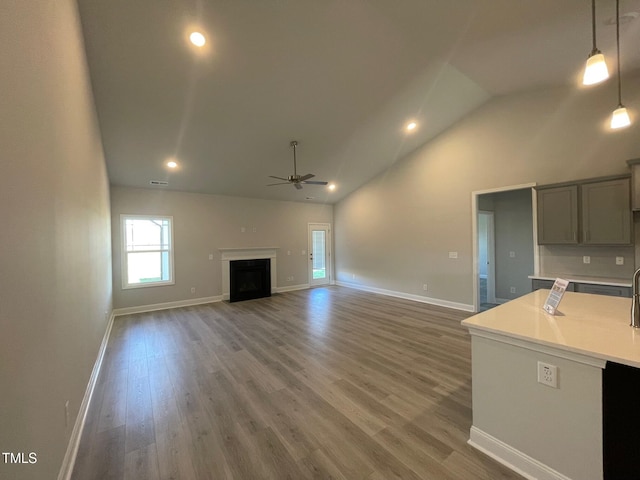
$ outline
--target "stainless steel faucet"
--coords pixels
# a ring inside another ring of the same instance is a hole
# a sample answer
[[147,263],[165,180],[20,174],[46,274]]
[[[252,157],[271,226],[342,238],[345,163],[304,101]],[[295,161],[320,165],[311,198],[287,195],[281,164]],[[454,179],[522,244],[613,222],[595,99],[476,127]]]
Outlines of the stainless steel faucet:
[[631,321],[630,326],[636,328],[640,328],[640,267],[634,273],[632,282],[633,286],[633,293],[631,315]]

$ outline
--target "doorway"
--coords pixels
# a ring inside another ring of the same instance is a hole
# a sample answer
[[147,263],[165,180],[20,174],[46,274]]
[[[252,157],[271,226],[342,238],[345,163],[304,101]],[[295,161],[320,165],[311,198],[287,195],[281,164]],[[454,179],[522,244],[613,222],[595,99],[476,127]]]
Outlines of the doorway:
[[309,285],[312,286],[326,285],[330,283],[331,279],[331,235],[330,224],[308,224],[309,253],[308,265],[309,275]]
[[521,296],[531,291],[531,281],[528,277],[537,272],[538,257],[536,236],[535,193],[534,184],[524,184],[488,190],[472,192],[473,278],[473,297],[474,311],[479,312]]
[[480,311],[487,309],[496,304],[495,289],[495,239],[494,212],[482,210],[478,212],[478,284],[477,286],[479,294]]

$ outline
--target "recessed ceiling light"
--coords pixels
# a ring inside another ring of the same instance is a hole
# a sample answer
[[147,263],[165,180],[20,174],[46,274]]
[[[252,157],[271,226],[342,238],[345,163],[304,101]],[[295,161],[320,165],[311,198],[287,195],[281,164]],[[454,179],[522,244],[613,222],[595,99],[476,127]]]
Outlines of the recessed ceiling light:
[[172,168],[172,169],[177,167],[177,162],[176,162],[172,160],[170,161],[168,161],[166,165],[168,166],[166,167]]
[[192,44],[198,47],[200,47],[204,46],[206,42],[206,38],[205,37],[202,33],[195,31],[190,34],[189,38]]
[[412,131],[417,127],[417,123],[412,121],[413,122],[408,123],[406,127],[407,132],[408,131]]
[[336,189],[336,185],[334,184],[329,184],[327,188],[331,191],[335,190]]

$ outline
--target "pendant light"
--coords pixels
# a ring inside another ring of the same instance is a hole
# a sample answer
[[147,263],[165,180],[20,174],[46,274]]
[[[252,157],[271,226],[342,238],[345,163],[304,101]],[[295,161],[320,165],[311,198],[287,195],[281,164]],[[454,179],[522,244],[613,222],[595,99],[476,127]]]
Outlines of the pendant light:
[[609,77],[608,69],[603,55],[596,45],[596,33],[595,0],[592,0],[592,37],[593,45],[592,50],[587,60],[583,78],[583,85],[591,85],[599,83],[605,80]]
[[614,129],[623,128],[629,126],[631,122],[626,107],[623,106],[621,99],[621,82],[620,51],[619,28],[620,21],[619,20],[619,0],[616,0],[616,35],[617,57],[618,90],[618,106],[614,111],[611,118],[611,128]]

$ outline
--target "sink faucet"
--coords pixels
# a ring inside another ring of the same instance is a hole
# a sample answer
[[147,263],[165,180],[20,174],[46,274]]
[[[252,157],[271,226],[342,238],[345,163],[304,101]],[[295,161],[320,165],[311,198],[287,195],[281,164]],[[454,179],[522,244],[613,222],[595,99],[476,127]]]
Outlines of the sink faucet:
[[640,328],[640,267],[635,272],[633,276],[633,296],[632,300],[631,321],[630,326],[636,328]]

